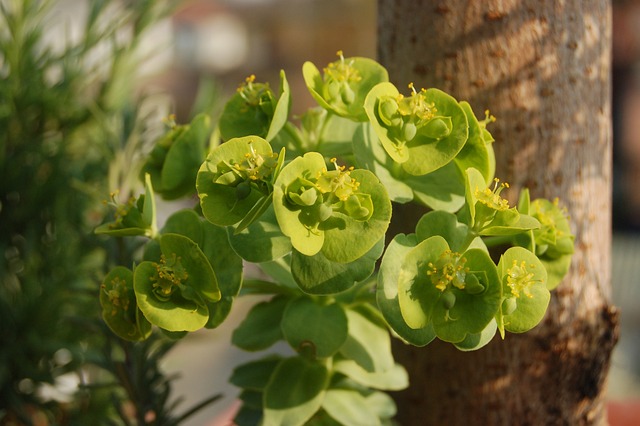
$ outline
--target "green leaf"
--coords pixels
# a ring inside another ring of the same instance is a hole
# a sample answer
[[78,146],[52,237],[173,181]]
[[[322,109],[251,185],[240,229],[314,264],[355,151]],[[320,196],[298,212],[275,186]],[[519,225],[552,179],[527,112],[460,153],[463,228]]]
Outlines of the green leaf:
[[367,371],[371,372],[388,371],[394,364],[393,357],[391,353],[391,345],[389,333],[387,329],[372,321],[360,312],[352,308],[346,309],[349,327],[348,337],[340,351],[343,356],[354,361]]
[[472,244],[481,247],[482,239],[473,236],[466,225],[458,222],[457,217],[453,214],[442,211],[431,211],[422,216],[416,226],[416,236],[419,242],[436,235],[442,236],[446,241],[451,249],[456,252],[463,252]]
[[381,424],[380,420],[376,414],[372,412],[365,398],[358,392],[353,390],[339,389],[329,389],[326,394],[322,403],[322,408],[333,418],[342,424],[347,425],[376,426]]
[[[504,211],[498,211],[493,221],[481,230],[480,234],[486,236],[512,235],[522,233],[534,229],[540,228],[540,222],[532,216],[521,214],[515,215],[510,213],[516,211],[511,209]],[[518,218],[514,221],[513,221],[514,217]]]
[[501,333],[504,333],[503,328],[514,333],[526,332],[536,326],[544,316],[551,297],[546,285],[547,275],[545,268],[536,256],[528,250],[521,247],[511,247],[503,254],[498,264],[498,271],[502,285],[502,292],[505,299],[512,299],[515,303],[515,310],[508,314],[501,308],[497,318],[498,323]]
[[397,234],[389,244],[383,257],[378,276],[378,284],[376,294],[378,307],[391,328],[397,333],[399,337],[415,346],[424,346],[431,342],[435,337],[435,333],[430,323],[424,327],[415,329],[408,326],[402,315],[399,303],[398,294],[398,280],[402,263],[404,258],[410,250],[414,248],[418,243],[414,235],[407,236],[403,234]]
[[376,261],[382,254],[384,247],[384,242],[382,239],[363,256],[351,263],[338,263],[327,259],[322,252],[312,256],[306,256],[294,250],[291,257],[291,272],[300,289],[309,294],[335,294],[350,289],[358,282],[365,280],[374,272]]
[[267,141],[271,141],[280,131],[284,126],[288,119],[289,111],[291,107],[291,92],[284,70],[280,70],[280,94],[275,106],[274,113],[269,128],[268,132],[265,138]]
[[127,268],[121,266],[117,266],[110,271],[104,279],[101,286],[99,299],[102,309],[102,318],[111,330],[117,335],[125,340],[134,341],[140,341],[146,339],[151,334],[151,325],[143,316],[139,315],[139,311],[136,301],[133,285],[133,272]]
[[206,302],[210,313],[206,328],[214,328],[218,326],[226,319],[230,312],[232,304],[239,292],[243,279],[243,264],[242,260],[234,251],[229,243],[226,230],[220,227],[214,225],[202,219],[199,219],[202,225],[202,231],[203,237],[201,245],[202,251],[208,259],[216,275],[221,295],[220,301],[214,302]]
[[392,202],[405,203],[413,200],[413,188],[402,179],[406,179],[407,175],[401,168],[387,153],[381,144],[379,139],[371,123],[362,123],[357,131],[353,134],[353,150],[358,166],[368,170],[377,176],[385,187]]
[[325,366],[302,357],[287,358],[277,367],[264,391],[264,425],[284,425],[293,426],[302,425],[314,415],[320,408],[329,384],[329,372]]
[[240,388],[257,391],[263,391],[267,385],[273,373],[277,367],[282,361],[282,357],[275,355],[271,355],[265,358],[243,364],[236,367],[233,371],[229,381],[232,384]]
[[206,149],[205,145],[209,131],[210,125],[210,118],[205,114],[198,114],[187,127],[173,143],[170,148],[166,156],[161,173],[161,181],[160,194],[168,193],[170,199],[192,193],[195,185],[197,172],[201,164],[205,160]]
[[354,139],[354,135],[364,123],[359,123],[337,115],[325,112],[324,120],[321,121],[322,127],[318,129],[317,141],[313,150],[320,152],[326,157],[345,157],[354,153],[352,142]]
[[298,289],[298,285],[293,278],[290,266],[290,255],[285,255],[284,257],[276,259],[273,261],[260,263],[260,269],[270,277],[276,281],[276,283],[289,289]]
[[282,317],[281,327],[284,337],[293,348],[298,351],[311,351],[317,358],[328,358],[335,354],[347,339],[348,328],[347,317],[342,307],[337,303],[326,304],[308,297],[301,297],[291,301],[287,306]]
[[229,228],[228,231],[229,240],[233,248],[241,257],[247,261],[255,263],[260,263],[270,261],[281,257],[290,252],[292,248],[290,239],[283,234],[277,222],[273,206],[270,206],[260,218],[245,229],[238,233]]
[[145,223],[149,225],[150,233],[152,237],[157,231],[156,206],[154,191],[151,183],[151,179],[148,173],[145,177],[145,193],[142,212],[141,211]]
[[415,200],[428,207],[434,210],[441,210],[452,213],[458,211],[464,203],[465,199],[464,194],[465,194],[464,179],[461,173],[452,161],[438,169],[425,175],[415,176],[409,174],[405,176],[403,181],[412,188]]
[[409,379],[408,374],[405,368],[399,364],[395,364],[389,369],[382,371],[376,371],[372,372],[366,370],[353,360],[343,359],[339,359],[334,362],[333,370],[346,376],[360,384],[371,388],[390,391],[397,391],[406,389],[409,385]]
[[249,351],[256,351],[268,348],[283,338],[282,332],[280,326],[284,310],[290,299],[282,296],[277,296],[269,301],[261,302],[255,305],[248,313],[246,317],[238,327],[234,331],[232,335],[232,343],[239,348]]

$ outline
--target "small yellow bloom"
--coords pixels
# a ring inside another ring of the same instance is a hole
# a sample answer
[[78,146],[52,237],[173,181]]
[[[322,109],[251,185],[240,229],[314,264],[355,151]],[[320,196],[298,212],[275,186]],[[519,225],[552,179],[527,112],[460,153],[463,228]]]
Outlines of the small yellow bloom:
[[[525,260],[519,263],[514,259],[512,267],[507,270],[507,284],[510,288],[512,294],[515,298],[519,298],[522,292],[528,298],[534,297],[530,290],[531,286],[537,282],[537,281],[533,279],[534,273],[528,271]],[[534,265],[529,265],[530,268],[534,268]]]

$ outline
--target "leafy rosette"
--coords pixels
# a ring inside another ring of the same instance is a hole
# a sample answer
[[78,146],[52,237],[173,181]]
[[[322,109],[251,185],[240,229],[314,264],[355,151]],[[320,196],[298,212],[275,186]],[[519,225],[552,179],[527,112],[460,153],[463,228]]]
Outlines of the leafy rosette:
[[268,83],[260,83],[255,81],[255,74],[248,77],[242,85],[240,85],[233,97],[228,101],[224,108],[219,121],[219,129],[223,140],[229,140],[235,138],[253,135],[259,136],[270,141],[279,133],[287,121],[291,104],[291,96],[289,86],[284,71],[280,71],[280,94],[276,97]]
[[241,221],[237,228],[238,232],[245,228],[260,216],[270,205],[273,178],[279,168],[284,157],[284,152],[280,155],[273,152],[269,143],[261,137],[249,136],[230,140],[216,147],[209,155],[198,172],[196,185],[204,217],[212,223],[221,226],[234,225]]
[[105,322],[114,333],[123,339],[131,341],[138,341],[146,339],[149,335],[151,331],[151,325],[142,314],[137,305],[133,284],[133,273],[130,269],[119,266],[109,272],[101,285],[99,298],[102,309],[102,316]]
[[409,328],[416,330],[425,330],[431,325],[436,336],[442,340],[454,343],[463,342],[468,336],[480,334],[490,325],[499,309],[501,300],[501,287],[496,266],[486,251],[478,248],[472,248],[460,253],[453,251],[442,236],[433,236],[419,243],[414,247],[406,251],[396,279],[398,303],[403,320]]
[[466,204],[460,215],[473,231],[483,236],[500,236],[520,234],[540,227],[540,223],[532,216],[519,212],[517,208],[509,206],[509,201],[500,195],[503,190],[510,186],[506,183],[500,183],[499,179],[495,178],[493,188],[487,186],[484,175],[476,169],[470,168],[466,170],[465,192]]
[[566,209],[560,208],[558,199],[551,201],[544,199],[537,199],[530,202],[528,189],[521,192],[518,208],[520,210],[529,214],[540,222],[540,228],[534,230],[530,233],[519,237],[517,241],[519,245],[523,246],[533,251],[541,261],[548,273],[547,288],[551,290],[557,287],[568,271],[570,267],[572,255],[574,251],[574,237],[570,229],[568,216]]
[[401,163],[403,170],[410,174],[418,176],[432,172],[444,166],[454,159],[466,143],[469,133],[469,127],[466,115],[459,103],[451,96],[437,89],[432,89],[416,91],[411,83],[412,95],[404,97],[392,83],[385,82],[374,86],[366,97],[364,106],[370,122],[387,154],[397,163]]
[[496,317],[499,331],[504,338],[504,330],[515,333],[523,333],[535,327],[542,319],[546,312],[550,298],[550,293],[547,287],[547,273],[545,267],[533,253],[521,247],[511,247],[503,254],[498,264],[498,271],[502,285],[503,300],[499,312]]
[[323,155],[311,151],[302,157],[297,157],[282,169],[274,185],[273,196],[274,208],[277,220],[283,233],[290,238],[293,248],[305,256],[313,256],[320,253],[331,262],[348,263],[360,258],[373,248],[383,237],[388,227],[391,216],[391,204],[384,187],[372,173],[366,170],[345,169],[332,159],[333,168],[328,171]]
[[367,115],[363,107],[364,101],[368,93],[376,84],[388,81],[388,74],[385,68],[373,60],[366,58],[358,57],[344,58],[342,51],[338,51],[339,60],[331,63],[324,69],[322,74],[312,62],[305,62],[303,66],[303,76],[309,91],[318,104],[324,108],[340,116],[356,121],[368,121]]
[[207,258],[197,244],[187,237],[177,234],[164,234],[159,237],[161,256],[158,261],[143,261],[134,270],[134,289],[139,308],[150,323],[168,331],[195,331],[205,326],[209,319],[208,303],[219,301],[221,297],[216,276]]
[[170,119],[170,129],[163,137],[158,140],[149,155],[142,169],[142,174],[149,174],[155,191],[165,199],[176,199],[193,193],[198,169],[205,159],[210,131],[210,118],[205,114],[199,114],[188,125],[178,125]]
[[125,203],[119,203],[116,199],[117,193],[111,193],[112,200],[111,204],[115,207],[114,219],[96,228],[95,233],[116,236],[146,236],[150,237],[154,236],[156,232],[155,199],[150,177],[147,173],[145,177],[145,194],[141,195],[136,199],[132,197]]

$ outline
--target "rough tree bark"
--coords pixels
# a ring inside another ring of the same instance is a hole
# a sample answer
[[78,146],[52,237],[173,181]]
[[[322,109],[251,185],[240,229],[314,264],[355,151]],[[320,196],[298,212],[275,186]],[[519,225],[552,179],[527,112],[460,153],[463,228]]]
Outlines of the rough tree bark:
[[540,1],[536,0],[470,1],[378,0],[378,51],[380,62],[389,69],[391,80],[400,88],[413,81],[417,87],[439,87],[461,100],[468,100],[481,118],[486,107],[499,119],[489,127],[496,140],[497,176],[512,184],[512,199],[523,185],[530,188],[532,197],[559,198],[569,211],[576,240],[576,251],[569,275],[555,292],[545,321],[535,329],[523,335],[508,334],[505,342],[496,337],[487,347],[472,353],[458,352],[449,345],[435,342],[423,349],[396,345],[396,356],[410,371],[412,387],[398,396],[400,422],[405,425],[499,425],[606,424],[603,394],[612,350],[617,338],[617,315],[610,303],[610,226],[611,142],[610,71],[611,2],[600,0]]

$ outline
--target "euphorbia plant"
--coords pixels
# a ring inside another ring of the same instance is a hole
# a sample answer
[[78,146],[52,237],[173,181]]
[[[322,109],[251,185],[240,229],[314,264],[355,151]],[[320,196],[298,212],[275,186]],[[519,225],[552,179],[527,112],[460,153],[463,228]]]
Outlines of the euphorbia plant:
[[[284,339],[291,347],[290,353],[270,355],[235,368],[230,380],[241,389],[242,406],[235,420],[239,424],[387,424],[395,413],[395,404],[383,391],[404,389],[409,384],[406,371],[392,359],[390,332],[410,345],[423,346],[438,338],[466,351],[480,349],[499,333],[504,340],[507,332],[522,333],[536,326],[544,316],[552,290],[567,271],[574,245],[567,218],[556,202],[530,199],[525,189],[514,207],[502,194],[509,186],[494,178],[493,139],[486,126],[495,118],[477,119],[470,106],[437,89],[416,90],[411,83],[406,97],[388,80],[386,69],[369,58],[346,58],[339,51],[339,59],[321,70],[309,62],[302,69],[310,93],[319,105],[304,113],[299,127],[289,120],[290,91],[283,71],[278,95],[252,75],[243,83],[221,113],[218,132],[204,132],[210,122],[200,115],[189,125],[171,127],[144,167],[145,195],[117,208],[115,220],[97,231],[120,236],[142,236],[149,239],[140,263],[115,269],[106,277],[100,297],[106,323],[125,340],[143,340],[154,325],[176,338],[200,328],[215,328],[225,319],[239,293],[265,295],[233,333],[232,343],[248,351],[261,351]],[[173,199],[192,182],[185,196],[197,193],[199,202],[194,208],[175,212],[159,230],[156,226],[154,194]],[[414,203],[428,210],[405,234],[387,235],[394,204]],[[256,263],[263,275],[243,278],[243,264]]]

